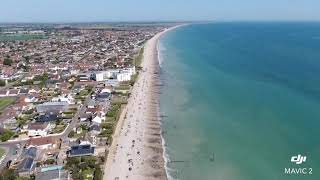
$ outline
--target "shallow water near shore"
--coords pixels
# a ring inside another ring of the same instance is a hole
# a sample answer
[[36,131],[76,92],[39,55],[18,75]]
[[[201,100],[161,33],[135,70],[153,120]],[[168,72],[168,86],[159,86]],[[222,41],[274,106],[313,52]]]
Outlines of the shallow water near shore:
[[[160,39],[159,49],[161,68],[161,78],[163,85],[161,89],[160,108],[163,115],[162,125],[166,147],[167,165],[169,176],[173,179],[191,180],[195,179],[240,180],[271,180],[275,179],[286,180],[316,180],[320,178],[320,58],[320,23],[215,23],[184,26],[169,32]],[[285,168],[300,168],[313,168],[312,175],[291,175],[285,174]],[[307,156],[307,161],[300,166],[290,162],[290,157],[299,154]]]

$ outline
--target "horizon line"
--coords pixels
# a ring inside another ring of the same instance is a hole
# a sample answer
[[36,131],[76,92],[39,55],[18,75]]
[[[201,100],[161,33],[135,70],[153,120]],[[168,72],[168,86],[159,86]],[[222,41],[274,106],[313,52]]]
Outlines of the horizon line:
[[191,23],[212,22],[320,22],[320,20],[294,19],[260,19],[262,20],[254,19],[247,19],[221,20],[215,19],[217,20],[140,20],[134,20],[114,21],[113,20],[107,21],[98,21],[100,20],[94,21],[6,21],[0,22],[0,24],[84,24],[103,23],[107,23],[112,24],[116,23],[131,24],[144,23],[148,24],[157,23]]

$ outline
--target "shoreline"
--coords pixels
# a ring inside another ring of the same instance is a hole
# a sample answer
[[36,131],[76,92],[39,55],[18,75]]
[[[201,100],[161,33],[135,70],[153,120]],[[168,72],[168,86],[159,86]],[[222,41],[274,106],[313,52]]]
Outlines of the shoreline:
[[159,101],[160,81],[160,70],[158,46],[159,39],[166,33],[183,25],[177,25],[160,32],[146,42],[142,65],[143,69],[140,73],[137,81],[134,85],[128,103],[121,113],[119,120],[113,136],[113,141],[109,151],[104,171],[104,179],[108,179],[112,180],[131,179],[137,180],[144,179],[167,179],[168,177],[166,167],[167,160],[165,158],[165,143],[161,134],[162,132]]

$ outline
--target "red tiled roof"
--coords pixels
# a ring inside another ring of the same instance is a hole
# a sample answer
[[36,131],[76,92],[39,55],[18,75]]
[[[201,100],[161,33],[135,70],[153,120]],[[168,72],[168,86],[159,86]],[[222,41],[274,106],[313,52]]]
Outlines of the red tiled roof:
[[29,146],[31,145],[35,146],[39,146],[47,144],[53,144],[57,142],[53,139],[55,138],[49,137],[43,137],[41,138],[32,138],[28,141],[27,145]]

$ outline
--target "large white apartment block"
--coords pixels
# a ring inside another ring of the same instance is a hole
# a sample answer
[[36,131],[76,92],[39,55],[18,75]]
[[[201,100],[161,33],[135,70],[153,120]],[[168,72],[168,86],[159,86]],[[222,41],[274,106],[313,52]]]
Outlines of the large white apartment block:
[[117,69],[104,71],[94,72],[96,81],[101,82],[101,81],[105,81],[109,79],[116,79],[120,82],[124,81],[128,81],[131,80],[131,76],[135,74],[136,74],[135,66],[131,68],[121,69]]
[[131,76],[130,73],[126,72],[121,72],[123,73],[119,73],[117,76],[117,80],[120,82],[129,81],[131,80]]

